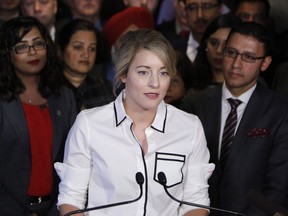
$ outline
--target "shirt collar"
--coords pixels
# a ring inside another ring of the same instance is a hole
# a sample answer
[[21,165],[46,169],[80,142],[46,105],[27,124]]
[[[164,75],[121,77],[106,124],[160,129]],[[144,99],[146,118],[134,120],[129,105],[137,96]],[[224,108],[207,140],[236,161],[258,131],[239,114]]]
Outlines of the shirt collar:
[[196,50],[199,45],[199,44],[194,38],[192,34],[192,32],[190,32],[188,42],[188,46],[190,46],[194,49],[192,50]]
[[50,35],[53,41],[55,41],[55,39],[56,29],[54,25],[53,25],[50,30]]
[[[257,84],[256,84],[247,91],[241,95],[237,98],[238,99],[242,101],[242,103],[247,104],[251,96],[255,89]],[[235,100],[235,98],[230,92],[227,88],[225,83],[224,81],[222,88],[222,100],[227,100],[229,98],[234,98]]]
[[[162,100],[158,107],[156,115],[154,120],[151,126],[150,127],[157,131],[164,133],[165,132],[165,128],[167,116],[167,107],[164,101]],[[117,128],[123,122],[127,119],[132,119],[126,114],[123,102],[123,97],[125,97],[125,90],[122,90],[121,92],[115,100],[114,105],[115,118],[116,126]]]

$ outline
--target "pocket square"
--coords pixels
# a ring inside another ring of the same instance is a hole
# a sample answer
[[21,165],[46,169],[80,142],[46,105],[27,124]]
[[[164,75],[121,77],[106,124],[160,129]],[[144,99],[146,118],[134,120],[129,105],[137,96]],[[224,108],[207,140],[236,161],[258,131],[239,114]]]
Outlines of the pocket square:
[[254,128],[248,132],[248,137],[255,139],[258,138],[265,138],[269,136],[270,135],[270,131],[268,129],[264,128]]

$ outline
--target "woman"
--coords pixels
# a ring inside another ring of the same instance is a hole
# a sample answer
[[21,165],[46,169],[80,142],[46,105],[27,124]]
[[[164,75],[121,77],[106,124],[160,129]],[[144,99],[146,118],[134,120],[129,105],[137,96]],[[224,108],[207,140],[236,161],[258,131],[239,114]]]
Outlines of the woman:
[[176,65],[177,75],[170,79],[170,84],[164,99],[165,102],[170,104],[178,108],[182,107],[182,102],[188,90],[191,86],[191,66],[192,66],[191,62],[187,56],[178,51],[176,51]]
[[57,51],[45,27],[34,18],[26,17],[17,17],[8,21],[2,26],[0,36],[0,117],[0,138],[1,142],[0,161],[0,215],[11,216],[42,215],[58,215],[55,203],[57,199],[59,179],[52,164],[58,161],[62,161],[64,149],[64,143],[69,130],[75,118],[76,112],[75,102],[72,92],[65,88],[61,88],[58,76],[59,72],[57,61]]
[[62,62],[64,79],[64,84],[68,87],[73,90],[76,100],[77,108],[78,112],[83,109],[107,104],[115,99],[109,82],[104,80],[101,76],[101,71],[97,71],[95,68],[95,63],[97,52],[96,53],[97,45],[97,36],[98,34],[93,24],[87,21],[79,19],[75,19],[64,26],[60,33],[59,41],[59,45],[61,53]]
[[[107,105],[81,112],[68,136],[64,162],[55,164],[56,169],[61,179],[58,205],[62,215],[77,209],[82,209],[87,201],[89,207],[99,206],[133,199],[139,196],[139,186],[135,180],[135,174],[141,172],[144,177],[144,191],[139,201],[130,203],[132,204],[92,211],[88,215],[123,215],[127,216],[144,215],[164,215],[168,216],[183,215],[209,215],[207,210],[183,205],[179,208],[179,204],[168,197],[158,179],[159,172],[164,172],[167,178],[167,184],[171,193],[180,200],[193,201],[207,205],[209,204],[207,180],[214,169],[214,164],[208,164],[209,156],[203,129],[199,120],[196,116],[182,112],[174,107],[164,103],[163,99],[169,86],[170,80],[176,73],[174,52],[169,42],[158,31],[143,29],[135,31],[131,31],[123,36],[119,50],[116,57],[116,89],[123,85],[124,89],[118,96],[115,101]],[[88,191],[88,200],[86,200],[86,191]]]
[[211,87],[223,83],[224,79],[222,69],[223,53],[223,49],[227,38],[231,28],[234,25],[241,22],[239,18],[236,17],[231,14],[225,14],[218,17],[210,23],[205,32],[202,38],[198,49],[198,53],[195,60],[193,64],[193,81],[192,85],[194,90],[199,91],[206,89],[207,87]]

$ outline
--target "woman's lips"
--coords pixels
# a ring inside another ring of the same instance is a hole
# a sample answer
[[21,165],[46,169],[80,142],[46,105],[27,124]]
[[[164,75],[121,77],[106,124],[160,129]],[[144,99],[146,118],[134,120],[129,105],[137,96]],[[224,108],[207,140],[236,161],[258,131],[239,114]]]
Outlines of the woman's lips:
[[28,64],[35,65],[36,65],[41,61],[39,60],[31,60],[33,61],[29,61]]
[[151,99],[157,99],[159,96],[159,94],[157,93],[145,93],[145,96]]

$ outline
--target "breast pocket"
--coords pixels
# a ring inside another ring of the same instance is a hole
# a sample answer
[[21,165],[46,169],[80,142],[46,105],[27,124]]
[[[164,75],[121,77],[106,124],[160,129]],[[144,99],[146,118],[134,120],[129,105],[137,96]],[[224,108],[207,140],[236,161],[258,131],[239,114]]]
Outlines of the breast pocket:
[[167,182],[166,186],[169,188],[181,183],[182,183],[183,179],[183,172],[182,170],[185,163],[185,160],[186,156],[184,155],[168,153],[163,153],[157,152],[156,151],[155,160],[154,181],[159,182],[158,178],[158,174],[159,172],[163,172],[165,174]]

